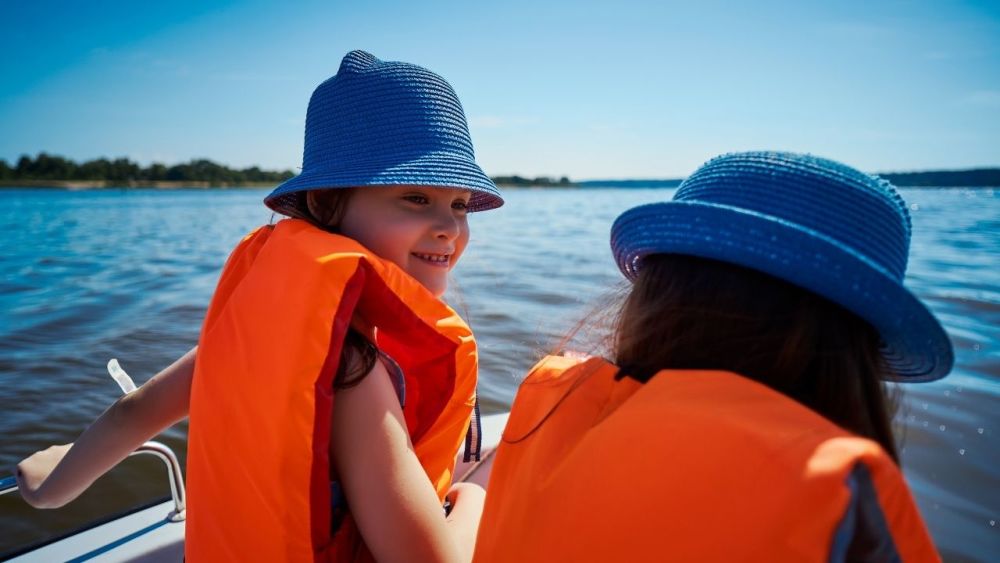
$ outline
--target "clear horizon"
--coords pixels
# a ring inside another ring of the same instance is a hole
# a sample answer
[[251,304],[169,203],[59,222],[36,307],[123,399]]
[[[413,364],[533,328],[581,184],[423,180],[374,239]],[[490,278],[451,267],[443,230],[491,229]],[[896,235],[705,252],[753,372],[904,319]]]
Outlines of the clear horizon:
[[745,7],[710,1],[695,7],[667,2],[510,2],[501,8],[457,2],[334,4],[315,1],[289,5],[251,1],[179,2],[141,6],[116,0],[82,5],[46,1],[10,5],[0,26],[0,44],[8,54],[0,80],[0,157],[13,166],[22,154],[50,153],[80,162],[102,157],[172,165],[203,157],[233,168],[299,169],[305,109],[312,88],[334,73],[344,52],[360,47],[384,59],[414,62],[442,74],[456,89],[465,106],[479,162],[491,176],[567,176],[573,179],[681,179],[717,153],[763,149],[809,152],[877,173],[1000,167],[1000,4],[985,2],[802,3],[764,0]]

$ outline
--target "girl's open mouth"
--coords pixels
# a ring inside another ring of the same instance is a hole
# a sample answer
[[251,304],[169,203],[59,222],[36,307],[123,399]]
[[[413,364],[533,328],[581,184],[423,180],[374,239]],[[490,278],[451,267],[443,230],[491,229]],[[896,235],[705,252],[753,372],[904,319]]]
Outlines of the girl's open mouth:
[[432,266],[447,268],[450,262],[450,254],[430,254],[413,252],[411,255]]

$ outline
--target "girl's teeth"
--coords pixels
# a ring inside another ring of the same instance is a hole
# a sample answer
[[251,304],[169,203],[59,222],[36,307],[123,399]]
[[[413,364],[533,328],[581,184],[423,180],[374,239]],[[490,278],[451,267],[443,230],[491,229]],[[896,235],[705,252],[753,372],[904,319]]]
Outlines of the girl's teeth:
[[421,254],[417,253],[416,255],[421,258],[429,261],[436,262],[441,262],[443,263],[448,261],[448,255],[435,255]]

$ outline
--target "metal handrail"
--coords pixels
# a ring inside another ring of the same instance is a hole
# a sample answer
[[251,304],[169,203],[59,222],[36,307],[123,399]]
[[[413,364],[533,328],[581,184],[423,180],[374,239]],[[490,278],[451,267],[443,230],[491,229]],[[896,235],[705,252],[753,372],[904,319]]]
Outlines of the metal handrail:
[[[129,457],[142,454],[151,454],[163,461],[167,468],[172,500],[174,504],[174,510],[167,516],[170,521],[184,521],[186,514],[186,495],[184,481],[179,461],[173,451],[165,444],[154,441],[148,441],[131,453]],[[18,489],[16,478],[12,476],[0,480],[0,496]]]

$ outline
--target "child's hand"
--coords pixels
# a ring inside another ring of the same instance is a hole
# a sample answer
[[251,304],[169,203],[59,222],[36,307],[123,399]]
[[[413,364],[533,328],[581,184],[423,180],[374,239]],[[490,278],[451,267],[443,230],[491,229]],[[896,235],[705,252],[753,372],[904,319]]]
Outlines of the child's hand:
[[478,521],[481,515],[485,501],[485,490],[477,484],[461,482],[453,484],[446,496],[446,500],[450,503],[451,507],[450,516],[467,518],[471,517],[474,518],[478,528]]
[[485,502],[485,490],[479,485],[464,482],[454,484],[446,495],[451,504],[452,508],[446,519],[453,531],[463,560],[468,561],[472,560],[476,538]]
[[45,481],[70,449],[73,444],[55,445],[34,454],[23,460],[18,464],[15,472],[19,491],[23,499],[30,505],[36,508],[57,508],[65,503],[46,497]]

